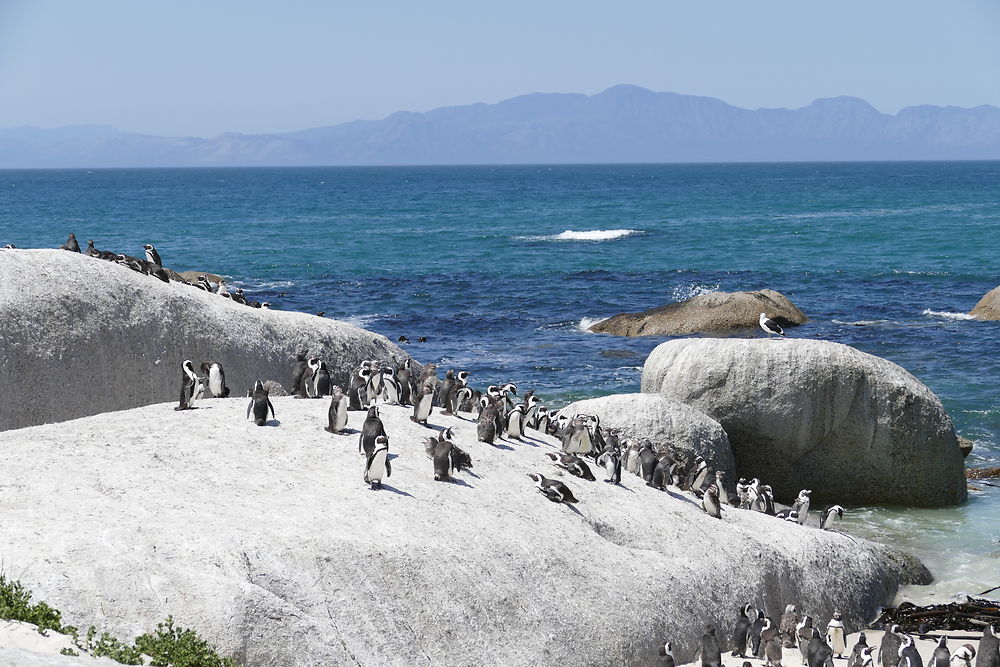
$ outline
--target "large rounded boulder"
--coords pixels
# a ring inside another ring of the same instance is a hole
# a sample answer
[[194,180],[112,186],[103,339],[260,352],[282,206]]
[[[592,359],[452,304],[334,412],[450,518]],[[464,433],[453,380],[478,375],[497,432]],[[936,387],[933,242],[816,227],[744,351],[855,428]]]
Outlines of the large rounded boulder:
[[804,324],[808,319],[786,296],[774,290],[765,289],[751,292],[715,292],[699,295],[687,300],[662,306],[638,313],[622,313],[596,323],[590,327],[590,331],[623,336],[682,335],[704,332],[721,331],[759,326],[759,317],[762,312],[782,326],[794,326]]
[[327,361],[335,382],[347,383],[351,369],[364,359],[403,360],[409,356],[384,337],[347,324],[304,313],[252,308],[182,283],[166,283],[111,262],[61,250],[0,250],[0,386],[8,388],[0,402],[0,431],[179,399],[182,360],[191,359],[196,369],[206,360],[222,362],[232,396],[244,396],[256,379],[276,378],[288,383],[296,353],[306,351]]
[[1000,287],[996,287],[985,294],[969,313],[979,319],[986,320],[1000,320]]
[[698,339],[671,340],[655,348],[643,366],[642,390],[697,407],[718,421],[729,436],[739,476],[757,477],[772,486],[778,499],[792,500],[801,488],[812,489],[814,501],[859,504],[890,504],[924,506],[940,506],[960,503],[967,498],[962,456],[951,420],[937,397],[916,378],[896,364],[845,345],[823,341],[780,339]]
[[719,423],[704,413],[688,405],[653,394],[639,394],[613,395],[579,401],[562,408],[560,412],[569,415],[580,413],[593,414],[599,416],[602,427],[616,429],[624,441],[641,444],[650,443],[654,448],[668,446],[689,456],[703,456],[713,469],[725,471],[728,479],[732,482],[735,470],[732,450],[726,433]]

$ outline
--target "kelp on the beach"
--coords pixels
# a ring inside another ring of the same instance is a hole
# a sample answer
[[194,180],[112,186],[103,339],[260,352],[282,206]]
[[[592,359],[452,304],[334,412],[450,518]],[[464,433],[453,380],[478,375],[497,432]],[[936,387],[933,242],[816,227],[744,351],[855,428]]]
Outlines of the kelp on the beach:
[[966,597],[966,601],[924,606],[918,606],[912,603],[905,602],[896,607],[885,608],[875,622],[875,627],[888,627],[897,623],[904,632],[914,633],[935,630],[956,630],[981,631],[989,623],[996,625],[1000,624],[1000,602],[981,598]]

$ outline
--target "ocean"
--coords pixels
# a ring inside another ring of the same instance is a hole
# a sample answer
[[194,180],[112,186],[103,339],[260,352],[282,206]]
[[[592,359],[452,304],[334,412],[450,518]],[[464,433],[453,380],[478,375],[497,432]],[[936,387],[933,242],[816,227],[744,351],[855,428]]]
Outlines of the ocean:
[[[391,337],[410,337],[409,351],[421,361],[470,370],[476,386],[512,379],[556,407],[578,398],[637,391],[644,358],[664,337],[629,339],[587,333],[586,325],[617,312],[642,310],[707,292],[772,288],[786,294],[811,320],[789,335],[838,341],[900,364],[939,395],[961,434],[975,443],[969,466],[1000,466],[1000,398],[994,384],[1000,373],[1000,323],[976,321],[965,315],[984,293],[1000,284],[1000,165],[996,162],[944,163],[520,166],[357,168],[54,170],[0,171],[0,244],[56,248],[72,230],[83,245],[92,238],[98,247],[141,256],[143,243],[155,243],[167,267],[216,272],[274,308],[320,312]],[[977,482],[967,505],[948,509],[848,508],[846,530],[910,548],[921,556],[939,579],[936,585],[904,591],[904,597],[924,603],[1000,586],[1000,488]]]

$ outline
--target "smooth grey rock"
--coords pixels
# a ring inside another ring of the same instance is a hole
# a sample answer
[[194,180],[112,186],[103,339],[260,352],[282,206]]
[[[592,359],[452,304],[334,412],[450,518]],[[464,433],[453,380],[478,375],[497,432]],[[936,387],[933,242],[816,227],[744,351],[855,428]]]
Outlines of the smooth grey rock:
[[[891,601],[899,584],[928,581],[926,568],[898,551],[838,533],[790,524],[759,513],[725,509],[721,520],[709,518],[689,495],[658,492],[629,475],[620,487],[561,475],[543,453],[557,450],[557,440],[530,432],[528,442],[500,441],[501,448],[477,442],[474,422],[432,413],[428,429],[409,421],[413,409],[391,406],[380,408],[392,451],[392,474],[379,492],[365,486],[357,434],[338,436],[325,432],[328,402],[273,398],[278,427],[256,427],[245,415],[246,399],[211,401],[199,410],[174,412],[172,402],[0,433],[0,502],[4,567],[78,628],[93,624],[126,639],[147,631],[169,615],[245,665],[538,665],[649,664],[664,639],[674,642],[679,660],[690,659],[705,621],[728,629],[739,607],[751,600],[775,617],[791,602],[823,619],[839,608],[847,625],[858,626]],[[470,453],[475,466],[452,483],[436,482],[421,439],[448,425],[455,428],[455,442]],[[526,475],[535,471],[565,481],[581,501],[572,507],[549,502]],[[363,412],[351,412],[351,425],[358,429]]]
[[86,655],[68,656],[57,654],[49,654],[14,648],[7,648],[0,645],[0,667],[120,667],[121,663],[116,662],[107,658],[94,658]]
[[962,458],[953,425],[938,398],[922,383],[898,365],[842,344],[823,341],[787,339],[720,339],[701,338],[669,341],[654,348],[643,368],[641,389],[692,405],[718,420],[730,438],[739,476],[756,477],[771,485],[779,500],[792,500],[802,488],[812,489],[814,502],[935,506],[958,504],[967,498]]
[[579,401],[560,409],[561,413],[572,415],[578,412],[597,415],[603,428],[614,428],[619,431],[622,439],[642,445],[648,442],[656,448],[667,446],[691,456],[702,456],[716,470],[725,470],[729,482],[734,484],[735,467],[732,450],[726,433],[720,424],[701,411],[683,403],[667,399],[656,394],[639,394],[613,395]]
[[763,312],[783,327],[804,324],[808,319],[785,295],[773,290],[766,289],[750,292],[715,292],[699,295],[687,300],[662,306],[638,313],[622,313],[596,323],[590,327],[590,331],[625,336],[671,335],[686,335],[694,333],[759,327],[759,315]]
[[232,397],[243,396],[257,378],[289,378],[296,353],[305,350],[328,361],[334,380],[344,385],[351,369],[365,359],[401,360],[409,356],[383,336],[340,322],[303,313],[251,308],[182,284],[162,282],[107,261],[58,250],[6,250],[0,255],[0,387],[7,388],[0,403],[0,430],[65,420],[96,413],[179,399],[182,360],[193,360],[196,370],[205,359],[222,362]]

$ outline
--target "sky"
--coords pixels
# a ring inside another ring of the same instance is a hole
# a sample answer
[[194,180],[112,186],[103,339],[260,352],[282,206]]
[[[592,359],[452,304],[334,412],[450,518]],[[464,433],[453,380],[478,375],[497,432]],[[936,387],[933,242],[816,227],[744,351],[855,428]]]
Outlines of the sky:
[[399,110],[424,111],[439,107],[500,100],[533,92],[595,93],[624,82],[655,90],[716,97],[740,107],[801,107],[820,97],[859,96],[888,114],[910,105],[1000,106],[1000,2],[994,0],[626,0],[616,3],[584,0],[369,2],[333,0],[0,0],[0,128],[24,125],[47,127],[80,124],[109,124],[127,131],[170,136],[214,136],[224,132],[261,133],[291,131],[363,119],[378,119]]

